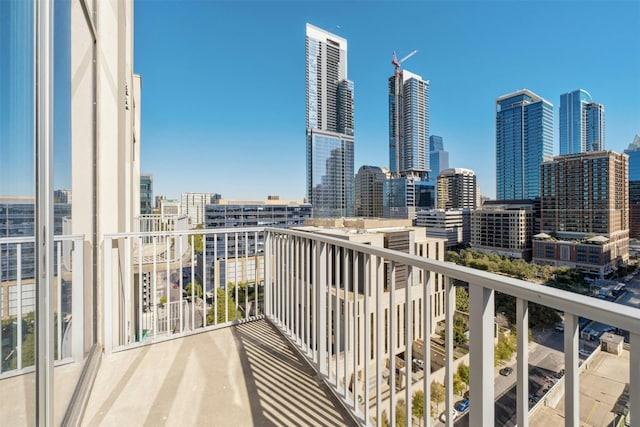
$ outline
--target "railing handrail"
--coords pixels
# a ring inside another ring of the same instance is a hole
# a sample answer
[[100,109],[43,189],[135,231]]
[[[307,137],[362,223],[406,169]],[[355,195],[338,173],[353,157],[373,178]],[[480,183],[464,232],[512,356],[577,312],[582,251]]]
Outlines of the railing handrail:
[[288,229],[272,228],[265,228],[266,232],[306,238],[360,252],[437,273],[475,285],[479,285],[499,292],[583,317],[606,324],[611,324],[636,334],[640,334],[640,309],[598,299],[543,285],[533,283],[522,280],[451,263],[422,257],[401,252],[311,232]]
[[[18,237],[6,237],[0,238],[0,244],[5,244],[28,243],[35,243],[35,236],[20,236]],[[54,241],[76,241],[84,239],[84,235],[54,235]]]
[[205,235],[248,232],[258,232],[265,231],[266,227],[245,227],[241,228],[226,228],[222,229],[218,228],[214,229],[194,229],[171,231],[156,231],[134,232],[126,232],[106,234],[104,236],[105,239],[113,239],[137,237],[150,237],[154,236],[161,237],[168,237],[181,236],[187,234]]

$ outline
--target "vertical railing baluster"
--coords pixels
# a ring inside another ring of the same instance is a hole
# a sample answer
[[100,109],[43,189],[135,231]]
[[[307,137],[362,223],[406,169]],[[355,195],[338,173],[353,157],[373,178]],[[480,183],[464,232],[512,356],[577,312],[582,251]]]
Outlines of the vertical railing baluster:
[[83,279],[84,275],[84,239],[78,239],[73,241],[72,274],[72,335],[73,357],[76,362],[82,360],[84,356],[84,283]]
[[233,276],[235,280],[234,292],[235,320],[237,321],[239,318],[238,290],[239,286],[238,277],[238,267],[239,257],[238,234],[239,233],[235,232],[234,237],[235,248],[234,259],[234,274]]
[[382,301],[382,297],[384,274],[384,263],[382,257],[375,257],[375,265],[376,277],[374,283],[375,288],[376,310],[376,386],[376,425],[381,427],[382,421],[382,372],[384,368],[383,361],[384,357],[383,352],[384,339],[383,322],[385,316]]
[[334,258],[335,272],[332,274],[335,279],[335,288],[334,317],[335,315],[334,342],[335,368],[335,378],[336,388],[339,394],[340,392],[340,360],[339,362],[342,347],[341,346],[341,317],[342,309],[340,297],[340,292],[342,283],[341,266],[342,268],[340,255],[341,251],[339,247],[335,247]]
[[352,251],[352,272],[353,278],[352,282],[354,299],[353,312],[353,319],[354,323],[353,328],[354,341],[353,354],[353,386],[354,408],[354,412],[359,413],[359,381],[358,381],[360,353],[361,353],[360,334],[360,320],[361,310],[359,302],[359,259],[360,253],[356,251]]
[[319,269],[318,284],[316,287],[317,293],[317,297],[319,304],[318,339],[319,343],[318,350],[318,363],[320,375],[321,374],[327,375],[327,289],[327,270],[328,244],[324,243],[320,243],[319,254]]
[[112,323],[113,319],[112,270],[112,239],[108,237],[105,237],[103,243],[103,287],[104,309],[104,314],[103,329],[104,333],[103,340],[104,350],[105,354],[111,354],[113,347]]
[[225,323],[229,322],[228,313],[229,309],[228,308],[228,296],[229,292],[228,285],[229,287],[228,276],[229,264],[230,264],[229,260],[228,251],[228,235],[226,232],[224,235],[224,267],[225,265],[224,272],[224,308],[225,312],[224,315]]
[[369,374],[370,354],[372,346],[371,339],[371,327],[370,323],[371,313],[370,301],[371,285],[370,256],[369,254],[364,254],[364,281],[363,285],[364,301],[364,352],[363,362],[364,380],[364,417],[367,423],[370,421],[370,399]]
[[349,333],[352,324],[350,315],[349,278],[349,264],[348,260],[349,252],[347,249],[343,249],[342,254],[342,266],[343,264],[342,276],[344,295],[343,303],[344,309],[343,336],[344,344],[343,357],[344,367],[343,371],[344,379],[344,397],[348,405],[349,402],[349,359],[350,337],[353,335]]
[[59,360],[63,359],[62,350],[62,324],[63,320],[62,311],[62,276],[61,272],[62,264],[62,244],[59,240],[56,244],[56,248],[57,252],[55,255],[57,263],[56,268],[56,273],[58,278],[57,283],[57,290],[56,294],[57,298],[57,302],[56,306],[57,312],[57,358],[55,359]]
[[[248,295],[249,283],[249,266],[248,262],[249,244],[248,231],[245,231],[244,236],[244,254],[243,277],[243,282],[245,283],[244,292],[244,314],[246,320],[250,317],[249,308],[249,299]],[[254,258],[254,263],[257,263],[257,258]]]
[[217,251],[218,242],[219,238],[218,234],[214,233],[213,236],[213,257],[212,261],[213,269],[213,305],[214,315],[213,324],[216,325],[218,324],[219,315],[218,310],[218,291],[220,287],[219,279],[220,277],[220,270],[221,262],[218,258]]
[[630,385],[629,390],[629,407],[633,413],[632,417],[636,424],[640,418],[640,334],[630,332],[630,370],[629,381]]
[[[207,321],[207,260],[206,255],[207,249],[207,233],[201,234],[202,238],[202,251],[201,255],[202,259],[202,266],[200,266],[202,273],[202,308],[203,312],[202,316],[203,320],[202,321],[204,329],[208,326]],[[256,260],[257,263],[257,257]]]
[[[473,407],[469,414],[470,425],[493,425],[495,409],[494,388],[494,317],[495,313],[494,298],[495,292],[491,289],[469,283],[470,331],[470,364],[469,368],[470,374],[470,397]],[[447,411],[452,410],[448,406]]]
[[413,357],[412,351],[413,335],[413,322],[412,299],[413,273],[413,268],[410,264],[406,266],[408,271],[407,276],[407,282],[405,296],[405,304],[406,308],[405,313],[405,355],[406,393],[405,397],[406,407],[406,420],[412,420],[412,415],[411,411],[412,407],[412,401],[411,397],[412,387],[412,379]]
[[[192,331],[196,329],[195,321],[196,303],[196,294],[195,290],[196,286],[195,269],[195,235],[191,233],[192,241],[190,255],[190,262],[191,266],[190,270],[191,292],[190,310],[191,314],[191,329]],[[183,277],[182,252],[183,250],[182,245],[183,237],[181,234],[180,239],[180,264],[179,266],[180,270],[179,274],[180,282],[180,295],[182,295],[182,283]],[[180,306],[182,306],[182,302],[180,302]]]
[[158,315],[157,286],[157,236],[154,235],[152,238],[152,243],[153,247],[152,254],[152,260],[153,264],[152,268],[153,272],[152,282],[153,302],[153,311],[154,327],[154,331],[153,333],[154,341],[157,337],[158,325]]
[[423,368],[423,388],[424,392],[423,403],[424,413],[423,420],[425,427],[429,423],[431,408],[431,352],[430,350],[431,344],[431,277],[432,273],[423,269],[423,310],[422,314],[423,318],[423,359],[424,363]]
[[334,245],[327,245],[327,282],[326,289],[327,327],[326,325],[327,333],[327,366],[327,374],[328,382],[331,383],[332,377],[331,361],[333,354],[332,350],[333,334],[332,332],[335,325],[332,313],[332,300],[331,296],[333,277],[333,269],[334,265],[333,258]]
[[445,383],[445,400],[446,426],[453,427],[453,421],[450,416],[453,405],[453,372],[454,350],[454,343],[453,330],[455,307],[455,287],[452,280],[447,276],[444,277],[445,287]]
[[22,247],[21,243],[16,243],[16,280],[17,302],[16,306],[17,310],[17,317],[16,346],[17,368],[18,370],[22,369],[22,347],[23,335],[22,331],[23,321],[23,306],[22,283]]
[[131,312],[132,308],[131,299],[131,291],[132,287],[131,282],[131,259],[132,249],[131,251],[132,238],[126,237],[124,241],[124,260],[120,260],[120,264],[124,264],[124,276],[123,281],[124,293],[123,291],[124,300],[122,305],[124,308],[124,314],[123,318],[124,322],[123,326],[124,340],[124,345],[129,345],[131,342],[130,336],[131,326]]
[[579,360],[579,327],[578,316],[571,313],[565,312],[564,319],[564,343],[565,365],[565,426],[578,427],[580,422],[579,403],[579,368],[578,364]]
[[[165,269],[166,267],[165,282],[166,300],[167,300],[165,317],[166,319],[166,334],[168,335],[172,333],[171,326],[171,315],[172,311],[171,298],[171,288],[170,259],[170,237],[167,233],[165,236]],[[181,295],[181,289],[180,292]]]
[[396,362],[395,358],[397,342],[397,330],[398,326],[397,315],[398,311],[397,310],[395,298],[396,280],[397,266],[395,261],[391,261],[390,270],[389,302],[390,330],[389,340],[390,338],[389,351],[390,379],[390,395],[389,406],[390,404],[389,419],[389,423],[395,423],[396,413]]
[[[142,341],[143,331],[143,281],[144,275],[142,267],[143,247],[143,241],[141,235],[138,238],[138,308],[136,317],[138,326],[138,337],[137,341],[140,342]],[[74,266],[75,269],[75,263]]]
[[528,427],[529,423],[528,416],[529,409],[528,402],[528,392],[529,388],[528,375],[528,336],[529,332],[528,321],[528,301],[520,298],[516,298],[517,342],[517,410],[517,425],[520,427]]

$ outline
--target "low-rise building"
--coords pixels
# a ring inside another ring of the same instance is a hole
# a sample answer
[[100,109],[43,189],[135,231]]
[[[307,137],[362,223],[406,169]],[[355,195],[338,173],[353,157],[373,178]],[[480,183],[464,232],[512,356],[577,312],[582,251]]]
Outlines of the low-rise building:
[[509,203],[499,204],[485,204],[482,208],[474,210],[471,214],[471,245],[474,250],[520,259],[531,260],[534,217],[534,208],[533,203]]
[[446,239],[447,243],[447,248],[451,248],[463,245],[469,244],[471,240],[471,209],[450,209],[448,210],[440,209],[419,211],[417,214],[416,225],[420,227],[425,227],[427,237]]

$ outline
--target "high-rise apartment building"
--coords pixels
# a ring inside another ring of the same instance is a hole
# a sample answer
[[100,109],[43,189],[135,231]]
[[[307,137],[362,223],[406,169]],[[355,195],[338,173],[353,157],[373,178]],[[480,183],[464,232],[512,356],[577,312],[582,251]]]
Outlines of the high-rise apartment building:
[[498,98],[496,102],[496,196],[498,200],[512,200],[533,199],[540,196],[540,165],[543,161],[551,159],[553,152],[553,108],[552,104],[527,89],[523,89]]
[[542,184],[541,205],[541,232],[534,240],[534,261],[543,264],[570,266],[603,277],[615,270],[619,264],[628,260],[629,219],[628,168],[628,156],[611,151],[599,151],[558,156],[541,165]]
[[145,215],[153,214],[153,176],[150,174],[140,174],[140,214]]
[[440,174],[441,171],[449,168],[449,153],[444,150],[443,137],[435,135],[431,135],[429,138],[429,151],[430,171],[430,175],[436,177]]
[[375,166],[369,166],[365,165],[360,167],[355,178],[355,215],[359,217],[383,217],[383,187],[384,181],[390,177],[389,169]]
[[530,260],[534,220],[534,203],[523,201],[523,203],[500,203],[490,204],[486,203],[479,209],[474,210],[471,214],[471,245],[474,250],[487,253],[519,259]]
[[604,150],[604,106],[592,101],[591,95],[585,89],[579,89],[561,95],[560,100],[559,116],[560,146],[560,155],[571,154],[590,151],[597,151]]
[[389,160],[390,170],[396,176],[405,176],[414,175],[422,179],[427,179],[430,169],[429,151],[427,141],[429,137],[429,81],[406,70],[401,70],[389,78]]
[[630,238],[640,238],[640,135],[636,135],[634,140],[624,152],[629,156],[629,227],[629,234]]
[[425,210],[434,209],[436,205],[436,186],[435,182],[422,180],[415,176],[407,176],[403,177],[391,178],[385,180],[383,184],[383,214],[384,218],[408,219],[414,220],[418,211]]
[[205,206],[212,203],[216,200],[222,197],[216,193],[198,193],[189,192],[181,194],[181,214],[188,216],[190,227],[193,228],[199,225],[203,225],[205,216]]
[[307,23],[306,28],[306,133],[307,155],[307,197],[313,208],[313,217],[341,217],[354,215],[354,154],[353,83],[347,79],[347,41],[343,38]]
[[475,172],[469,169],[459,168],[450,168],[442,171],[437,178],[437,209],[460,209],[465,208],[474,209],[477,207],[478,191]]

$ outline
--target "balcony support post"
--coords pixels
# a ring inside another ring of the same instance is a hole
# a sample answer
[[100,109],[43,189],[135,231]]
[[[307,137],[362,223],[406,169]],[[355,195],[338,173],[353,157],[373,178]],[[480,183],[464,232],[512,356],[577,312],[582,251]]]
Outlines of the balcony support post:
[[629,374],[630,389],[629,402],[633,419],[636,424],[640,421],[640,334],[630,333],[630,376]]
[[472,407],[469,416],[470,426],[486,426],[493,425],[495,421],[494,382],[494,298],[495,292],[491,289],[476,285],[470,284],[469,288],[470,304],[470,395],[470,399]]
[[528,301],[517,297],[516,302],[517,343],[517,425],[520,427],[528,427],[528,413],[529,409],[528,402],[528,392],[529,388],[528,377],[528,336],[529,332],[528,323]]
[[84,273],[83,269],[84,265],[84,241],[80,239],[73,242],[72,281],[72,352],[74,361],[79,361],[83,359],[84,355],[84,294],[83,281]]
[[580,423],[579,402],[579,369],[578,365],[579,329],[578,317],[572,314],[565,312],[564,324],[565,322],[564,341],[565,367],[565,427],[578,427]]

